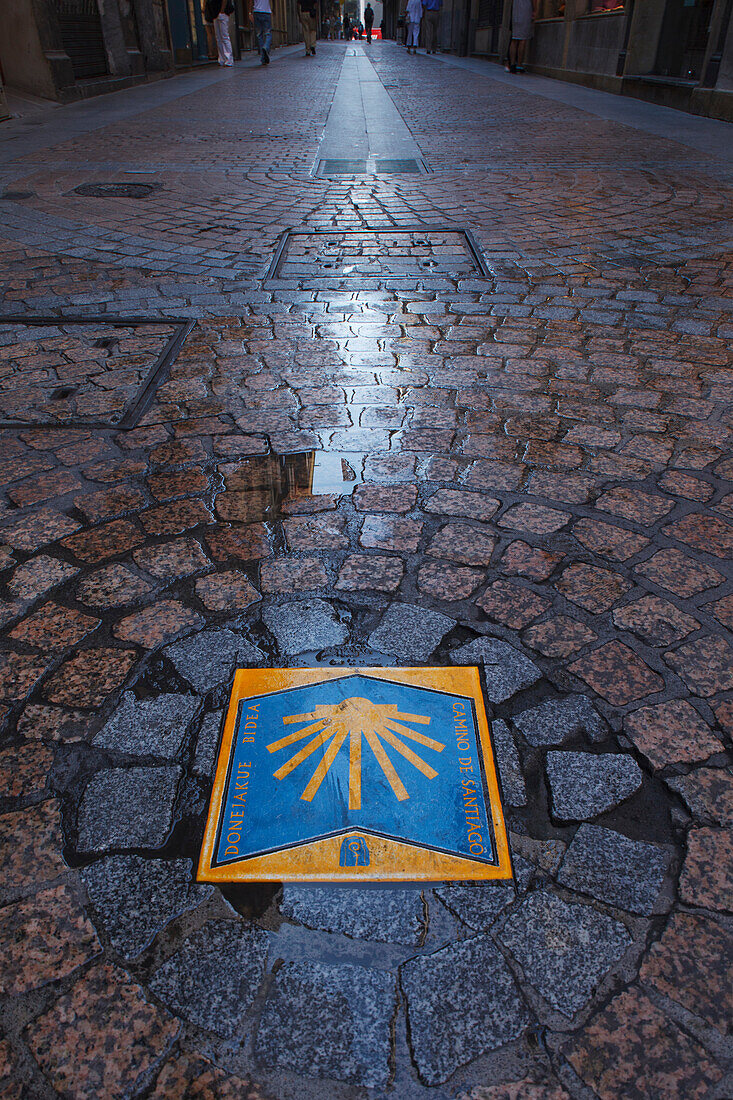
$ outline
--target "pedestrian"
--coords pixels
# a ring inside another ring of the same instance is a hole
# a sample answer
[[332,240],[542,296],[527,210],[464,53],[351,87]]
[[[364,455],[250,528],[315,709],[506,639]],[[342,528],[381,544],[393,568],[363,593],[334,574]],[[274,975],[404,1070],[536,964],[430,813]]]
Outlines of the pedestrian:
[[349,41],[351,40],[351,26],[350,19],[349,15],[345,13],[343,17],[343,36],[344,40]]
[[208,23],[213,24],[218,54],[218,65],[224,67],[230,67],[234,64],[232,47],[229,30],[229,17],[234,11],[233,0],[206,0],[204,15]]
[[325,40],[328,41],[330,36],[330,20],[327,15],[322,22],[322,35]]
[[527,42],[533,37],[533,22],[535,18],[535,0],[513,0],[511,21],[512,25],[508,59],[505,68],[509,73],[525,72],[523,64]]
[[317,0],[298,0],[299,15],[304,37],[305,47],[305,56],[315,55],[316,51],[317,7]]
[[253,17],[260,55],[262,65],[268,65],[270,61],[270,52],[272,40],[272,23],[271,0],[253,0]]
[[368,2],[364,12],[364,22],[366,30],[367,44],[371,44],[372,36],[372,31],[374,20],[374,10]]
[[425,28],[426,50],[427,54],[436,53],[436,48],[438,35],[440,16],[440,12],[442,5],[442,0],[423,0],[423,6],[425,18]]
[[407,30],[407,54],[411,52],[416,55],[419,38],[420,25],[423,9],[422,0],[408,0],[406,12]]

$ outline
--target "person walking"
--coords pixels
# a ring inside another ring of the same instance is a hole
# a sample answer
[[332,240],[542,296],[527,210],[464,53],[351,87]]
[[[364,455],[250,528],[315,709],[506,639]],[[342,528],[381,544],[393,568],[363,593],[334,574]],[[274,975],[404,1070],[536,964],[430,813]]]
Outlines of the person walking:
[[261,65],[268,65],[270,61],[270,54],[272,39],[272,23],[271,0],[253,0],[253,14],[254,26],[260,51]]
[[229,17],[234,11],[233,0],[206,0],[204,15],[207,21],[213,25],[218,55],[218,64],[223,67],[230,67],[234,64],[232,47],[229,30]]
[[343,39],[347,41],[351,41],[351,24],[349,15],[345,13],[343,17]]
[[442,0],[423,0],[423,5],[425,20],[426,53],[436,53],[441,8],[442,6]]
[[315,55],[316,51],[317,7],[317,0],[298,0],[299,16],[303,32],[305,45],[305,56]]
[[374,20],[374,10],[368,2],[364,12],[364,22],[366,30],[367,44],[371,44],[372,36],[372,31]]
[[417,47],[419,38],[420,24],[422,18],[423,8],[422,0],[408,0],[406,12],[407,30],[407,53],[417,54]]
[[523,64],[527,42],[533,37],[533,24],[535,17],[535,5],[534,0],[513,0],[511,21],[512,25],[511,36],[509,47],[508,59],[505,69],[512,74],[525,71]]

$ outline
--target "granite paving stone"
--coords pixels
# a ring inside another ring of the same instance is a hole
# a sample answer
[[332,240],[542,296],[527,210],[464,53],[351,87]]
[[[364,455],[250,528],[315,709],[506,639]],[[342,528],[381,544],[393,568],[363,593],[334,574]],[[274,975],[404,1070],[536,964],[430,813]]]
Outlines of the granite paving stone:
[[546,771],[549,784],[553,815],[564,821],[581,821],[596,817],[631,797],[642,786],[643,772],[629,755],[593,754],[582,752],[554,752],[547,753]]
[[248,640],[227,629],[208,629],[166,647],[164,654],[172,663],[177,673],[200,695],[205,695],[221,685],[230,685],[235,668],[257,666],[264,660],[264,654]]
[[404,574],[404,562],[395,556],[354,554],[346,558],[339,572],[335,587],[343,591],[356,591],[372,589],[385,592],[395,592],[400,585]]
[[211,896],[214,887],[206,885],[195,885],[193,863],[187,859],[163,861],[145,859],[136,855],[117,855],[104,858],[83,868],[80,874],[89,899],[102,923],[114,949],[123,959],[132,959],[139,955],[170,922],[185,912],[196,908]]
[[667,786],[678,793],[687,805],[692,814],[699,819],[710,819],[716,824],[723,826],[733,826],[733,776],[729,770],[722,768],[700,768],[686,775],[665,779]]
[[158,1076],[154,1089],[149,1095],[154,1100],[168,1100],[172,1097],[188,1100],[200,1097],[204,1100],[269,1100],[264,1092],[249,1079],[225,1072],[204,1058],[179,1050],[163,1068]]
[[583,735],[592,742],[602,741],[607,735],[607,726],[604,720],[593,706],[589,698],[578,693],[555,699],[549,699],[536,706],[523,711],[513,717],[512,722],[530,744],[535,746],[560,744],[572,736]]
[[492,619],[514,629],[520,629],[532,622],[549,609],[550,601],[536,594],[530,589],[511,582],[496,580],[475,601],[486,613]]
[[676,912],[672,916],[660,940],[655,943],[646,957],[639,973],[640,981],[675,1001],[722,1033],[729,1034],[733,1028],[733,1020],[729,1010],[730,990],[733,985],[733,937],[729,929],[701,914]]
[[605,558],[623,562],[634,556],[649,545],[649,539],[625,528],[596,519],[581,518],[573,525],[572,534],[585,548]]
[[527,657],[514,647],[497,638],[478,638],[467,644],[451,651],[450,657],[452,664],[469,665],[475,664],[483,666],[487,697],[491,703],[500,703],[510,698],[519,691],[532,685],[541,679],[542,674],[539,668]]
[[659,691],[664,687],[664,680],[646,664],[635,652],[622,642],[614,640],[594,650],[570,664],[568,670],[583,680],[599,695],[613,705],[620,707]]
[[538,1083],[525,1077],[520,1080],[514,1080],[501,1084],[476,1086],[459,1095],[458,1100],[570,1100],[569,1095],[562,1086],[557,1083]]
[[669,863],[669,854],[658,845],[631,839],[610,829],[590,824],[583,824],[577,831],[566,852],[557,877],[559,883],[568,888],[629,912],[645,915],[653,912]]
[[263,621],[275,638],[281,653],[290,655],[342,645],[348,637],[348,619],[334,609],[330,603],[320,598],[267,607],[263,612]]
[[260,1019],[255,1046],[256,1057],[261,1064],[317,1078],[332,1078],[365,1088],[384,1089],[390,1077],[390,1028],[396,1005],[395,975],[349,964],[336,965],[314,962],[285,962],[276,972]]
[[41,793],[46,789],[48,776],[54,757],[53,751],[44,744],[25,743],[0,750],[0,798],[19,798]]
[[733,557],[733,526],[720,517],[698,513],[691,513],[664,528],[664,534],[696,549],[723,559]]
[[66,872],[68,867],[62,856],[63,839],[59,804],[54,801],[47,801],[30,808],[0,815],[0,869],[4,886],[9,889],[31,887],[54,879]]
[[260,593],[255,589],[246,575],[236,570],[230,570],[196,580],[195,589],[196,595],[208,610],[217,612],[226,611],[234,612],[243,610],[261,599]]
[[327,585],[329,579],[327,571],[322,559],[313,557],[285,559],[276,558],[263,562],[261,569],[261,586],[264,593],[287,593],[291,594],[321,588]]
[[430,1086],[443,1083],[461,1066],[518,1038],[530,1022],[530,1016],[509,968],[498,948],[489,936],[480,936],[449,945],[430,955],[419,956],[405,963],[401,972],[401,985],[406,998],[413,1056],[421,1079]]
[[510,727],[503,720],[497,719],[491,723],[492,743],[497,767],[501,784],[503,799],[506,804],[516,807],[526,806],[527,802],[526,786],[522,772],[520,759],[515,740]]
[[521,892],[526,889],[534,869],[532,864],[513,850],[512,855],[514,882],[484,882],[448,883],[435,889],[434,893],[446,907],[466,926],[476,931],[485,932],[505,909],[515,901],[518,895],[517,886]]
[[0,655],[0,698],[12,700],[20,700],[26,697],[49,668],[51,663],[48,659],[34,655],[10,651]]
[[419,570],[417,581],[419,590],[426,595],[445,601],[453,601],[468,598],[476,589],[484,577],[484,571],[467,567],[457,566],[447,562],[438,562],[425,565]]
[[547,657],[570,657],[585,646],[597,640],[598,634],[585,624],[562,615],[556,615],[549,619],[529,627],[524,631],[522,636],[525,643]]
[[498,933],[501,943],[510,951],[521,967],[527,980],[553,1007],[570,1019],[584,1006],[596,990],[599,983],[621,958],[633,940],[624,925],[586,905],[571,903],[546,890],[538,890],[529,894],[503,923]]
[[[120,1096],[134,1094],[161,1057],[170,1049],[181,1027],[167,1012],[148,1001],[139,985],[130,980],[127,974],[115,966],[105,964],[93,967],[64,995],[26,1027],[25,1036],[30,1051],[57,1095],[72,1095],[83,1100],[97,1100],[102,1096]],[[115,1035],[115,1042],[110,1045],[109,1034]],[[105,1020],[105,1028],[99,1028],[99,1020]]]
[[78,599],[89,607],[106,609],[120,607],[140,601],[152,593],[152,587],[147,581],[122,564],[112,564],[88,574],[80,581],[77,590]]
[[707,564],[701,563],[681,551],[674,548],[658,550],[655,554],[634,566],[634,571],[661,587],[683,598],[687,598],[706,590],[716,588],[726,579],[718,570]]
[[67,886],[61,885],[42,891],[31,897],[0,909],[0,993],[6,996],[22,993],[67,976],[102,952],[102,947],[91,923]]
[[392,603],[384,614],[379,625],[369,636],[369,644],[372,649],[383,652],[396,654],[408,660],[426,661],[454,625],[454,620],[440,613],[410,604]]
[[7,583],[8,591],[14,596],[29,601],[37,599],[57,586],[70,580],[79,573],[78,568],[66,562],[44,554],[40,554],[16,567]]
[[157,579],[168,580],[183,577],[208,570],[211,565],[198,540],[189,538],[179,538],[160,544],[142,548],[133,552],[133,558],[139,567]]
[[107,697],[122,687],[136,661],[136,653],[130,650],[103,647],[83,650],[65,661],[44,686],[43,694],[49,702],[73,708],[94,709],[102,705]]
[[614,998],[582,1034],[570,1040],[564,1049],[565,1055],[576,1072],[601,1100],[616,1100],[621,1096],[663,1096],[672,1100],[702,1100],[723,1075],[702,1046],[661,1012],[638,988],[633,987]]
[[554,588],[568,599],[595,615],[609,610],[633,586],[617,573],[581,562],[569,566],[565,569],[556,583]]
[[203,626],[206,621],[203,617],[177,600],[159,600],[149,607],[129,615],[117,623],[114,628],[114,633],[121,641],[140,645],[148,649],[155,649],[171,641],[184,630]]
[[258,992],[264,976],[268,950],[268,936],[261,929],[233,920],[215,920],[207,923],[184,942],[182,947],[155,972],[150,982],[150,988],[171,1010],[197,1026],[227,1038],[235,1034]]
[[623,726],[626,734],[655,770],[661,770],[670,764],[689,763],[704,760],[720,752],[723,746],[691,703],[684,699],[675,699],[667,702],[640,708],[625,716]]
[[448,523],[434,536],[427,549],[427,553],[432,557],[443,558],[469,566],[484,566],[490,563],[496,541],[495,536],[487,529],[483,529],[463,523]]
[[183,773],[179,767],[163,767],[159,768],[133,767],[128,769],[112,768],[97,772],[85,787],[78,811],[78,845],[81,852],[102,852],[109,849],[160,848],[166,843],[173,824],[173,810],[179,784]]
[[679,882],[680,897],[687,904],[722,912],[733,912],[733,838],[728,830],[717,828],[694,828],[687,836],[687,850]]
[[93,743],[101,748],[137,756],[155,756],[165,759],[175,759],[185,741],[189,728],[201,709],[200,701],[192,697],[178,694],[163,694],[154,698],[138,700],[131,691],[122,694],[120,703],[108,721],[93,739]]
[[415,890],[384,888],[379,886],[315,887],[285,884],[280,910],[286,918],[309,927],[343,934],[359,939],[393,943],[418,944],[425,930],[424,906],[420,892]]
[[221,711],[215,711],[204,716],[195,743],[195,752],[192,767],[194,773],[207,778],[213,778],[218,750],[222,715]]
[[666,662],[682,679],[689,688],[696,693],[705,697],[723,691],[733,690],[733,649],[727,639],[721,636],[705,635],[683,644],[676,650],[665,653],[664,658]]
[[368,515],[364,518],[358,543],[364,548],[408,553],[413,553],[418,549],[423,523],[415,519],[386,515]]
[[622,630],[629,630],[636,634],[650,645],[657,646],[666,646],[681,640],[693,631],[699,628],[700,624],[696,619],[682,611],[669,601],[655,596],[645,596],[613,611],[613,621],[615,626]]

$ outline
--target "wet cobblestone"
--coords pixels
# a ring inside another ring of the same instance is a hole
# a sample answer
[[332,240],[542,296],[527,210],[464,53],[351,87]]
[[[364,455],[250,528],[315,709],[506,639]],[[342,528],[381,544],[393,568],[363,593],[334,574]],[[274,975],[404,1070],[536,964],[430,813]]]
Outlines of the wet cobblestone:
[[[0,1095],[149,1096],[427,1100],[614,1100],[627,1096],[722,1100],[731,1092],[724,958],[730,947],[732,501],[730,175],[710,156],[653,132],[655,111],[624,126],[574,104],[574,90],[439,57],[406,70],[396,46],[383,42],[357,65],[388,90],[432,174],[331,179],[309,175],[346,56],[342,43],[322,44],[307,71],[285,53],[270,67],[178,76],[185,97],[142,88],[134,114],[86,104],[11,139],[0,182],[33,194],[3,203],[0,415],[29,423],[0,429],[0,772]],[[192,884],[225,704],[235,667],[347,664],[477,664],[487,698],[514,856],[515,885],[453,883],[365,892],[359,904],[305,886],[256,896]],[[180,315],[196,321],[133,428],[115,428]],[[163,185],[142,202],[79,195],[79,184],[138,172]],[[266,277],[283,231],[292,233],[278,270]],[[150,326],[109,324],[115,316],[149,316]],[[481,248],[485,272],[465,246],[464,227]],[[628,779],[609,795],[609,776]]]

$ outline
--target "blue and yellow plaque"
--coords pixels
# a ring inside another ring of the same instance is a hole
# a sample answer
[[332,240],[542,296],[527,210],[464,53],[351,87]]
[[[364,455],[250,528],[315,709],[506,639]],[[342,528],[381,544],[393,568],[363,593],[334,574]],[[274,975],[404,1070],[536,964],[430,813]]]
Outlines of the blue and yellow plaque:
[[417,881],[510,879],[512,874],[491,740],[476,667],[465,668],[241,670],[237,672],[222,739],[197,879],[205,882],[262,881]]

